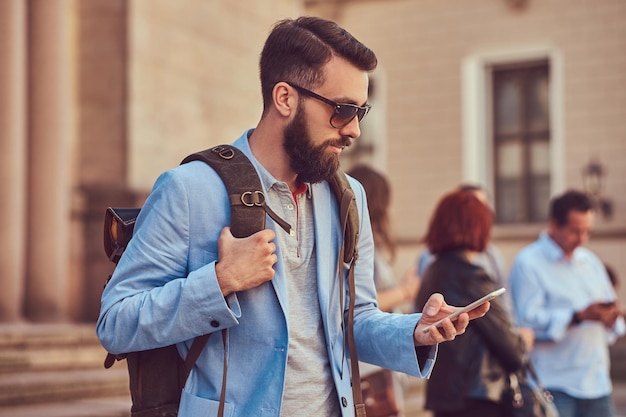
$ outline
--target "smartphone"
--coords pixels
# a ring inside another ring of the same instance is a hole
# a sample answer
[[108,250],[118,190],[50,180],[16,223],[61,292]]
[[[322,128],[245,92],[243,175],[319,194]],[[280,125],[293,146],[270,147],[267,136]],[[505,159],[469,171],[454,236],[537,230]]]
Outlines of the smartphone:
[[440,320],[432,324],[427,326],[423,329],[423,333],[428,333],[431,327],[438,327],[442,325],[443,321],[448,318],[453,321],[455,319],[461,314],[465,312],[468,312],[504,293],[507,290],[504,288],[500,288],[471,303],[464,307],[459,308],[454,312]]

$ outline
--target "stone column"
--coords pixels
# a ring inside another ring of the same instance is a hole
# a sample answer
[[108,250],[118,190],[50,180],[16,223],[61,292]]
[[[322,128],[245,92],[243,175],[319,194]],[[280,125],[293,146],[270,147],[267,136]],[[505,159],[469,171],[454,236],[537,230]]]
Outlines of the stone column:
[[[77,180],[83,204],[79,213],[83,234],[83,251],[82,292],[75,294],[82,303],[82,321],[94,321],[98,318],[104,282],[113,269],[113,265],[105,256],[102,239],[104,211],[107,206],[132,206],[136,204],[133,200],[134,195],[127,188],[127,153],[126,133],[128,64],[127,59],[128,42],[127,31],[130,3],[126,0],[91,0],[80,2],[78,7],[79,19],[79,57],[78,97],[80,108],[77,125],[80,144],[77,160],[78,174],[74,176]],[[71,285],[76,289],[80,285]]]
[[26,204],[25,186],[26,182],[26,137],[25,122],[26,118],[25,97],[25,57],[26,37],[25,26],[26,14],[25,3],[21,0],[2,0],[0,4],[0,185],[0,217],[2,224],[0,228],[0,290],[0,322],[8,322],[20,320],[23,294]]
[[27,268],[25,315],[33,321],[65,321],[68,315],[67,286],[69,269],[70,195],[71,187],[70,180],[71,146],[74,133],[74,105],[72,53],[72,33],[75,23],[72,18],[72,0],[29,0],[28,5],[29,48],[28,65],[29,101],[28,109],[29,153]]

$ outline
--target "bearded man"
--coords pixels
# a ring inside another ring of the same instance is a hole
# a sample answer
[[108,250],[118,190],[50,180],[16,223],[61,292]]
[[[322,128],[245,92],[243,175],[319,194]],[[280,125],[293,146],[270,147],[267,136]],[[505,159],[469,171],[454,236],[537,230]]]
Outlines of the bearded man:
[[[338,281],[347,275],[336,271],[342,233],[337,204],[326,180],[337,171],[341,151],[360,136],[359,122],[367,113],[368,73],[377,67],[374,53],[333,22],[312,16],[277,22],[266,41],[259,61],[264,112],[256,128],[248,130],[233,144],[250,159],[260,177],[267,205],[293,228],[289,234],[269,220],[267,228],[246,238],[234,238],[229,229],[229,199],[219,175],[207,164],[192,161],[160,175],[137,220],[134,235],[103,294],[97,330],[104,348],[113,353],[143,350],[175,344],[184,358],[194,337],[214,333],[197,360],[182,394],[178,416],[217,416],[222,377],[222,352],[228,347],[228,381],[225,398],[225,415],[241,417],[260,416],[354,416],[355,410],[350,377],[349,350],[344,344],[344,318],[349,305]],[[422,314],[400,315],[383,313],[377,308],[373,274],[373,241],[364,191],[360,184],[351,178],[360,220],[354,320],[354,338],[360,360],[420,377],[427,377],[432,369],[437,344],[463,333],[470,319],[486,314],[488,304],[425,334],[420,330],[454,310],[438,293],[430,298]],[[221,329],[229,329],[227,345],[221,340]]]

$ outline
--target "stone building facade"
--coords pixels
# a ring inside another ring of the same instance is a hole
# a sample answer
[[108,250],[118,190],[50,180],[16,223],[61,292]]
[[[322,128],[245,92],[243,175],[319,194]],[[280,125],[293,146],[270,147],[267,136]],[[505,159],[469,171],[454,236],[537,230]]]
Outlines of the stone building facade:
[[[0,322],[95,321],[102,287],[112,268],[102,249],[102,218],[106,206],[140,205],[160,171],[176,166],[186,154],[237,138],[246,128],[254,126],[262,113],[257,61],[265,37],[276,20],[308,13],[335,19],[378,53],[380,67],[373,75],[372,110],[361,141],[345,162],[363,158],[388,174],[394,186],[393,229],[401,245],[396,267],[400,272],[414,262],[432,208],[442,194],[464,180],[486,185],[505,220],[495,227],[494,238],[510,263],[519,248],[533,240],[543,227],[541,198],[583,185],[582,172],[591,162],[601,163],[604,175],[599,197],[613,210],[610,217],[599,216],[590,247],[626,277],[626,123],[626,3],[620,0],[493,0],[342,0],[181,0],[3,0],[0,4],[0,164],[1,193],[0,212],[5,222],[0,231]],[[531,67],[530,107],[540,112],[537,125],[509,138],[506,122],[515,119],[516,80],[524,78]],[[506,194],[512,189],[534,216],[519,213]],[[525,146],[522,134],[533,134],[538,146]],[[516,154],[526,154],[523,165],[514,158]]]
[[0,322],[68,322],[95,321],[103,285],[113,268],[103,252],[103,217],[106,206],[139,206],[160,172],[178,164],[188,153],[232,140],[259,119],[261,111],[257,61],[264,38],[276,19],[303,14],[302,2],[293,0],[206,1],[202,0],[4,0],[0,2],[0,123],[1,187],[0,212],[5,221],[0,233]]
[[[519,249],[534,240],[547,223],[543,219],[548,206],[548,198],[571,188],[584,189],[583,172],[590,168],[603,174],[598,199],[610,212],[598,214],[589,246],[626,280],[626,125],[623,121],[626,115],[626,3],[620,0],[580,1],[555,0],[543,1],[532,0],[374,1],[340,1],[309,0],[309,12],[336,19],[377,53],[381,65],[372,78],[384,87],[384,103],[372,111],[384,113],[384,135],[373,139],[375,149],[384,150],[384,162],[379,167],[388,173],[394,188],[392,216],[395,235],[403,245],[395,265],[399,274],[413,262],[421,248],[419,242],[438,198],[461,182],[471,182],[486,186],[494,202],[497,213],[510,212],[505,220],[494,227],[494,241],[503,252],[509,267]],[[535,81],[535,99],[526,104],[542,116],[536,126],[529,129],[529,143],[543,135],[543,143],[524,149],[530,180],[538,179],[534,192],[536,217],[514,222],[518,205],[507,206],[507,199],[517,197],[506,194],[507,175],[513,174],[522,161],[516,160],[514,147],[501,146],[499,155],[496,142],[498,109],[505,120],[516,107],[503,103],[500,109],[495,103],[498,88],[504,98],[519,98],[505,88],[498,87],[496,76],[538,66],[547,71],[548,76]],[[626,299],[626,285],[620,288],[620,299]]]

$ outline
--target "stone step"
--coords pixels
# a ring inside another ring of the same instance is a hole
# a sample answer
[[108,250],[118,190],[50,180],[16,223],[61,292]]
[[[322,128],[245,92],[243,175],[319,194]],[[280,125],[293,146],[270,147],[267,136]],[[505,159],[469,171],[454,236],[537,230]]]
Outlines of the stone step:
[[[129,403],[128,375],[125,362],[117,362],[112,369],[104,369],[103,364],[106,353],[96,336],[94,324],[17,324],[0,324],[0,407],[3,413],[9,413],[6,408],[18,406],[22,410],[27,406],[34,406],[38,404],[77,402],[77,407],[84,406],[84,402],[104,397],[125,397]],[[40,415],[51,415],[47,412]]]
[[0,325],[0,374],[20,372],[85,369],[91,369],[102,368],[106,352],[100,344],[96,336],[94,325]]
[[107,370],[103,369],[99,370],[92,369],[39,372],[23,372],[12,374],[0,374],[0,406],[30,405],[40,403],[56,402],[79,399],[129,395],[127,370],[124,364],[118,364]]
[[4,407],[0,406],[0,417],[130,417],[130,410],[131,404],[129,396],[117,396],[115,397],[105,397],[93,399],[84,399],[63,401],[61,402]]
[[41,324],[19,323],[13,323],[9,324],[0,324],[0,347],[3,348],[9,346],[22,346],[26,344],[37,344],[42,345],[59,344],[82,343],[92,343],[97,341],[95,324]]

